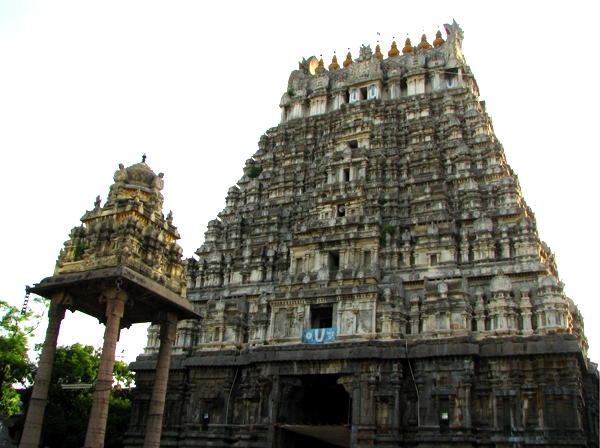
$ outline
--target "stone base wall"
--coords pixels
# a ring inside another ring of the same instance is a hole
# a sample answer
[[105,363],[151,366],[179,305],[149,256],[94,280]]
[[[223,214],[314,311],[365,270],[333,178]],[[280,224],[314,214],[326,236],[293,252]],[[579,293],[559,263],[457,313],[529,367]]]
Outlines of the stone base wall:
[[[494,446],[598,446],[598,378],[596,369],[583,358],[576,338],[566,335],[558,337],[515,337],[483,341],[466,338],[432,341],[409,345],[404,341],[341,343],[317,346],[296,345],[198,353],[173,359],[164,420],[163,446],[194,447],[299,447],[316,440],[289,430],[294,425],[331,425],[348,434],[349,446]],[[133,415],[128,437],[128,447],[141,446],[155,363],[151,356],[141,356],[134,365],[137,375],[137,388]]]

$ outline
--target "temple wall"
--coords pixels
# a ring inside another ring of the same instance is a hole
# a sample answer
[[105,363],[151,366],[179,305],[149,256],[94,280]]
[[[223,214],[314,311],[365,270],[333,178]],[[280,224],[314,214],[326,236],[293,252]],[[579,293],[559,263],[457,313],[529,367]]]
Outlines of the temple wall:
[[[303,397],[308,396],[315,379],[332,377],[346,394],[338,396],[336,406],[347,406],[347,398],[358,399],[361,406],[350,406],[348,422],[357,428],[352,446],[378,446],[399,443],[422,446],[447,440],[454,446],[502,446],[506,443],[533,444],[541,446],[597,446],[598,388],[595,376],[582,361],[577,341],[573,337],[563,336],[550,343],[542,337],[527,338],[515,337],[508,343],[491,340],[477,341],[467,338],[451,345],[437,342],[406,343],[402,341],[372,343],[368,346],[355,343],[345,343],[333,348],[326,346],[261,347],[241,352],[232,350],[194,357],[180,358],[178,367],[171,371],[163,442],[185,440],[186,446],[230,446],[243,440],[247,447],[287,446],[291,439],[282,425],[302,424],[319,414],[317,409],[303,407]],[[153,362],[137,362],[138,386],[129,441],[132,447],[143,432],[143,408],[148,405]],[[581,394],[582,383],[587,383],[586,395]]]

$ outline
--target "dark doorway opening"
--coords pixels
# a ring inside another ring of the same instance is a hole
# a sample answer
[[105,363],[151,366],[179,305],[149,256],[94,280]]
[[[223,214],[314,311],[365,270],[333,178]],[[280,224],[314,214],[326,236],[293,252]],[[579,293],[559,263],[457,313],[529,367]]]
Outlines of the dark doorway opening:
[[[288,448],[312,447],[325,448],[345,446],[328,442],[326,438],[335,439],[345,427],[349,439],[351,416],[351,398],[343,386],[337,383],[339,375],[302,375],[294,378],[295,382],[295,387],[288,399],[280,404],[279,422],[282,426],[277,446]],[[324,426],[329,426],[331,429],[329,434],[323,434]],[[310,427],[316,427],[313,437]],[[301,424],[305,428],[298,428]]]

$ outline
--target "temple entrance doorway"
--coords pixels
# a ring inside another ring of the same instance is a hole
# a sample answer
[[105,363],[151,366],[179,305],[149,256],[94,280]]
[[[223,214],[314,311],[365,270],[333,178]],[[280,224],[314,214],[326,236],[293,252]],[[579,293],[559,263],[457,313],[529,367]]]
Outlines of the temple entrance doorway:
[[301,375],[290,378],[288,392],[280,404],[279,424],[281,429],[277,446],[288,448],[314,447],[321,448],[348,447],[350,442],[351,402],[350,396],[342,385],[338,383],[339,375],[320,374],[316,375]]

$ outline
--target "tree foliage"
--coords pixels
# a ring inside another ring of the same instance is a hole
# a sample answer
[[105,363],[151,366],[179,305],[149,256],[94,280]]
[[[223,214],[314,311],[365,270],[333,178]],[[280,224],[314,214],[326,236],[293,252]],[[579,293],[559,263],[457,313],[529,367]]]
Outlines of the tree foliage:
[[27,382],[31,382],[35,366],[30,360],[28,354],[28,345],[29,339],[35,327],[30,323],[38,317],[31,310],[22,315],[20,310],[4,301],[0,301],[0,413],[9,416],[19,411],[18,402],[20,398],[12,386],[19,383],[25,386]]
[[[89,388],[73,389],[63,389],[61,385],[70,384],[94,384],[97,376],[101,353],[93,347],[75,344],[69,347],[58,347],[56,353],[48,399],[42,430],[43,445],[52,448],[77,448],[84,445],[85,438],[94,392],[93,386]],[[105,448],[116,448],[122,446],[122,440],[128,424],[131,412],[131,392],[127,389],[116,388],[111,392],[106,435]],[[133,376],[124,362],[116,361],[114,370],[115,380],[119,383],[129,387],[133,381]]]

